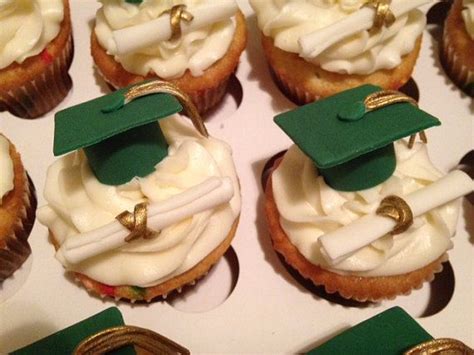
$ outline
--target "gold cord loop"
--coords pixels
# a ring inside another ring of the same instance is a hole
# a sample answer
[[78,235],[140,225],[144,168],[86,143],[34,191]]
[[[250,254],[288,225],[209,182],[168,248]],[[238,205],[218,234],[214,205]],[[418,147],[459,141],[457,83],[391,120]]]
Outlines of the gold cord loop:
[[132,87],[124,94],[126,102],[129,102],[138,97],[154,93],[167,93],[175,96],[182,105],[190,118],[194,126],[202,136],[207,138],[209,135],[202,119],[196,107],[189,96],[178,88],[174,83],[158,80],[152,80]]
[[160,14],[160,16],[164,14],[170,14],[170,22],[171,30],[172,34],[169,40],[173,41],[180,38],[182,34],[181,25],[181,19],[187,22],[191,22],[194,18],[192,14],[186,11],[186,5],[180,4],[182,5],[176,5],[167,10]]
[[415,106],[418,105],[415,99],[400,92],[395,90],[383,90],[371,94],[366,97],[364,101],[364,105],[368,111],[374,110],[382,107],[396,103],[404,102],[409,103]]
[[147,228],[147,203],[140,203],[135,206],[133,214],[127,211],[125,211],[116,216],[116,219],[125,227],[131,232],[128,235],[125,239],[126,242],[130,242],[141,237],[145,239],[150,239],[155,232]]
[[472,349],[460,341],[455,339],[445,338],[439,338],[441,339],[436,339],[422,343],[410,349],[403,354],[406,355],[422,355],[437,354],[466,355],[473,355],[473,349]]
[[373,24],[371,30],[377,31],[381,29],[383,26],[388,27],[392,25],[396,20],[394,15],[390,8],[391,0],[370,0],[363,6],[367,6],[372,8],[375,10],[375,14]]
[[80,355],[105,354],[128,345],[135,345],[143,349],[152,354],[190,354],[189,350],[161,335],[150,330],[133,326],[119,326],[107,329],[93,335],[83,340],[75,349],[73,355]]
[[[404,94],[398,91],[394,90],[382,90],[369,95],[365,98],[364,103],[367,111],[375,110],[391,104],[404,102],[412,104],[414,106],[418,107],[417,101],[411,97]],[[416,134],[412,134],[409,139],[408,147],[412,150],[416,138]],[[427,137],[424,131],[420,131],[419,134],[421,141],[426,144],[427,142]]]
[[397,196],[392,195],[384,198],[377,209],[376,214],[390,218],[396,221],[396,225],[391,233],[393,235],[402,233],[406,231],[413,223],[413,214],[409,205],[401,198]]

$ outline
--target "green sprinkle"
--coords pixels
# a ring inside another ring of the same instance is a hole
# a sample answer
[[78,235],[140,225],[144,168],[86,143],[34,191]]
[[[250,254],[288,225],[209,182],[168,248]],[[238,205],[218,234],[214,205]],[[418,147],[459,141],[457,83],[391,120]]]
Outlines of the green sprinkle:
[[144,298],[146,292],[146,288],[144,288],[136,286],[131,286],[132,291],[136,294],[141,298]]
[[135,4],[140,4],[144,1],[142,0],[124,0],[128,3]]

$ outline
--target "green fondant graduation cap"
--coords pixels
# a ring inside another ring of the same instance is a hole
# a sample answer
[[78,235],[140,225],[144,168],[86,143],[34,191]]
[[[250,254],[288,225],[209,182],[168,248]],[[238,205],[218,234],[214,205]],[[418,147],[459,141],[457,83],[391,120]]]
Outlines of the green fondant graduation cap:
[[[381,183],[390,177],[395,169],[396,161],[393,144],[394,141],[411,135],[433,126],[440,125],[440,121],[405,100],[413,100],[400,95],[401,99],[393,99],[393,95],[371,98],[382,89],[372,85],[364,85],[298,108],[275,117],[275,121],[306,155],[310,157],[327,183],[336,190],[345,191],[355,191],[369,188]],[[372,107],[382,101],[387,105],[376,108]],[[392,104],[386,104],[388,100]]]
[[383,312],[347,330],[320,346],[310,351],[308,354],[313,355],[347,354],[362,355],[378,354],[391,355],[399,355],[419,344],[434,339],[423,328],[400,307],[394,307]]
[[[16,351],[11,354],[16,355],[45,354],[53,355],[58,354],[72,354],[77,345],[90,336],[98,332],[111,327],[121,326],[125,324],[118,308],[112,307],[78,323],[51,335],[30,345]],[[119,354],[123,355],[136,353],[131,345],[111,352],[110,354]]]
[[134,176],[144,177],[153,171],[156,164],[167,155],[168,146],[157,121],[182,110],[182,106],[174,96],[162,93],[145,95],[124,104],[124,100],[129,89],[128,87],[107,95],[66,109],[57,113],[55,117],[54,154],[61,155],[78,149],[83,148],[92,170],[100,182],[110,185],[118,185],[130,181]]

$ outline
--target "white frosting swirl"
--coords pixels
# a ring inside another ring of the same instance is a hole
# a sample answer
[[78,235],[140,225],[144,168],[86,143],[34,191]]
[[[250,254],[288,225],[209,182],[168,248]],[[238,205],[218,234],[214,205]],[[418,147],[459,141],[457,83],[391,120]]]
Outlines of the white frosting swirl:
[[[403,56],[409,53],[414,49],[416,40],[422,33],[426,23],[425,15],[420,10],[413,10],[408,13],[399,17],[393,25],[376,32],[364,31],[338,42],[312,59],[304,59],[322,67],[325,70],[345,74],[355,74],[366,75],[382,69],[393,69],[401,63]],[[302,36],[323,28],[339,21],[360,8],[367,1],[361,0],[315,0],[311,1],[291,0],[249,0],[257,15],[259,27],[265,35],[273,38],[275,46],[285,51],[294,53],[301,54],[298,39]]]
[[62,0],[0,0],[0,70],[6,67],[14,62],[21,63],[27,58],[38,54],[56,37],[60,30],[60,26],[64,16],[64,6]]
[[101,46],[120,63],[128,72],[144,76],[148,74],[155,74],[160,77],[166,79],[181,77],[187,69],[195,76],[200,76],[208,68],[224,56],[232,41],[235,30],[235,21],[231,19],[225,20],[189,33],[174,41],[164,41],[149,48],[137,50],[136,52],[118,55],[115,42],[112,36],[112,31],[144,23],[157,18],[165,11],[178,4],[186,4],[188,12],[193,13],[193,7],[202,5],[211,4],[213,0],[145,0],[139,5],[127,3],[123,0],[99,0],[104,5],[97,11],[95,33]]
[[474,39],[474,0],[463,0],[462,7],[463,5],[462,14],[462,18],[463,18],[466,30],[473,41]]
[[337,273],[364,276],[385,276],[403,274],[423,267],[435,260],[452,247],[451,237],[455,231],[460,204],[459,200],[449,203],[415,219],[413,225],[405,232],[394,236],[386,235],[370,245],[360,249],[335,265],[328,265],[322,254],[318,238],[322,235],[348,224],[362,216],[375,211],[383,197],[393,194],[403,196],[421,188],[443,176],[430,162],[425,145],[417,142],[411,151],[403,140],[395,143],[397,166],[393,176],[383,183],[372,188],[356,192],[341,192],[331,189],[318,174],[313,162],[294,145],[289,149],[281,163],[272,175],[273,193],[280,216],[281,226],[295,247],[312,263]]
[[4,195],[5,195],[14,188],[14,172],[12,158],[11,160],[9,149],[10,149],[10,145],[8,141],[4,136],[0,135],[0,188],[0,202]]
[[169,145],[169,155],[156,166],[156,171],[144,178],[136,178],[126,184],[114,187],[101,184],[92,173],[82,152],[71,154],[56,161],[48,170],[44,195],[48,204],[38,210],[37,215],[40,221],[50,229],[60,244],[64,243],[66,239],[77,238],[77,233],[90,231],[115,220],[115,216],[125,210],[133,212],[134,205],[147,200],[153,203],[162,201],[204,181],[211,176],[227,176],[232,179],[235,193],[230,201],[213,209],[202,212],[162,230],[158,237],[150,240],[138,240],[124,247],[94,257],[77,264],[68,264],[64,259],[60,260],[68,270],[79,272],[108,285],[132,285],[144,287],[155,285],[165,281],[190,269],[204,258],[226,238],[240,211],[241,200],[237,178],[229,146],[223,142],[213,138],[206,139],[199,135],[186,119],[177,114],[167,119],[159,121]]

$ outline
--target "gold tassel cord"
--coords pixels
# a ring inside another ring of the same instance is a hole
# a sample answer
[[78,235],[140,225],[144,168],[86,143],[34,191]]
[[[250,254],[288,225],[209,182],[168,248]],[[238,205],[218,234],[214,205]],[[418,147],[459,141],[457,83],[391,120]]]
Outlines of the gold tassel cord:
[[419,106],[415,99],[400,92],[395,90],[382,90],[369,95],[368,95],[364,101],[365,106],[369,111],[377,109],[391,104],[404,102],[409,103],[415,106]]
[[[104,354],[128,345],[135,345],[153,354],[190,354],[189,350],[167,338],[150,330],[133,326],[119,326],[106,329],[84,339],[75,349],[73,355],[81,355]],[[404,352],[404,355],[451,354],[458,355],[470,355],[474,353],[472,349],[460,341],[448,338],[441,338],[422,343]]]
[[155,232],[147,228],[147,203],[141,203],[136,205],[134,209],[134,213],[132,213],[125,211],[116,216],[116,219],[125,227],[130,231],[129,235],[125,239],[126,242],[130,242],[134,240],[139,238],[150,239]]
[[[375,110],[395,103],[403,103],[401,102],[409,103],[417,107],[418,105],[417,101],[411,97],[404,94],[398,91],[394,90],[382,90],[369,95],[365,98],[364,103],[366,110],[369,111]],[[411,149],[414,145],[416,137],[416,133],[410,136],[408,146]],[[421,141],[426,144],[428,142],[427,137],[424,131],[420,131],[419,134]]]
[[73,355],[80,355],[105,354],[128,345],[135,345],[153,354],[190,354],[189,350],[161,335],[150,330],[133,326],[119,326],[104,330],[89,337],[82,341],[76,348]]
[[383,26],[388,27],[392,25],[396,20],[394,15],[390,8],[391,0],[370,0],[363,5],[375,9],[375,14],[373,23],[372,30],[376,31],[380,30]]
[[125,98],[125,104],[139,97],[154,93],[167,93],[175,96],[182,105],[197,131],[203,136],[207,138],[209,135],[202,118],[199,113],[196,107],[189,96],[182,91],[174,84],[169,82],[158,80],[155,80],[146,82],[136,85],[131,88],[124,94]]
[[470,355],[474,354],[474,350],[469,347],[460,341],[455,339],[447,338],[439,338],[441,339],[436,339],[422,343],[410,349],[403,354],[406,355],[426,355],[435,354],[466,355]]
[[377,209],[376,214],[393,219],[397,223],[391,233],[393,235],[402,233],[406,231],[413,223],[413,214],[408,204],[401,198],[397,196],[392,195],[384,198]]
[[182,34],[181,25],[181,19],[187,22],[191,22],[194,18],[192,14],[186,11],[186,5],[180,4],[182,5],[176,5],[160,14],[161,17],[164,14],[170,14],[170,22],[171,30],[172,34],[169,40],[173,41],[180,38]]

